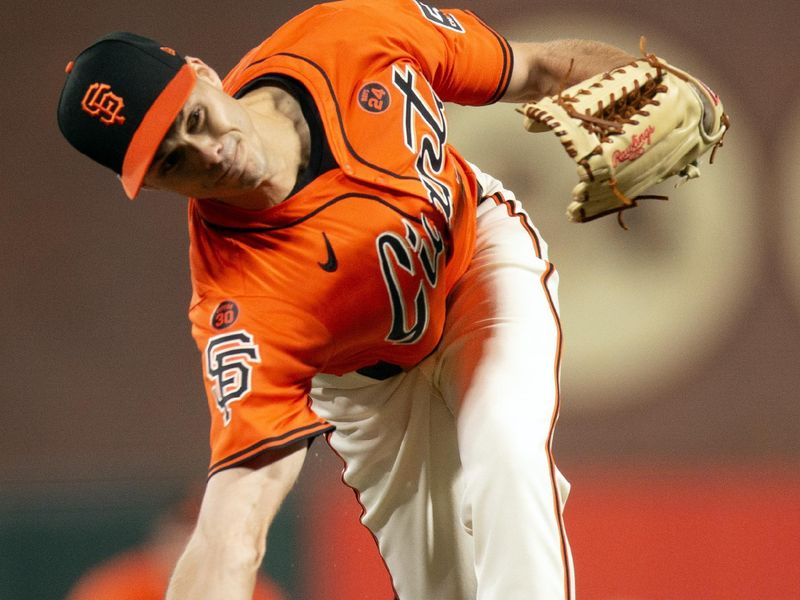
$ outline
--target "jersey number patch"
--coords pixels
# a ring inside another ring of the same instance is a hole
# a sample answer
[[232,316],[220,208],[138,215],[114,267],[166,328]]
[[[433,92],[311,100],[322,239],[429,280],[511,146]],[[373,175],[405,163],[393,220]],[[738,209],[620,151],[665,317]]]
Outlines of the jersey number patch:
[[224,425],[229,425],[231,418],[231,411],[230,404],[243,398],[251,391],[252,369],[252,364],[261,362],[258,345],[254,343],[252,335],[243,330],[216,336],[209,339],[205,351],[205,373],[207,378],[213,382],[212,389],[218,410],[222,413]]

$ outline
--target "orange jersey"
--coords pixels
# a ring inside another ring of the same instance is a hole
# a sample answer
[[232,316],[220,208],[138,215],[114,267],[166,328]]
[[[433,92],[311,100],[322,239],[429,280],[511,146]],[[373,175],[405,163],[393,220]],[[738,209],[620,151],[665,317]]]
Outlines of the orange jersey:
[[447,294],[465,270],[473,254],[478,183],[467,163],[448,145],[443,100],[481,106],[502,97],[512,72],[512,54],[507,42],[470,12],[454,10],[440,11],[416,0],[348,0],[314,7],[293,19],[245,56],[224,80],[225,91],[233,95],[265,75],[289,77],[310,92],[336,165],[275,207],[261,211],[247,211],[214,202],[191,200],[189,214],[194,297],[190,311],[194,337],[201,352],[211,415],[211,473],[240,463],[261,452],[325,432],[332,428],[309,408],[308,393],[315,373],[340,374],[383,363],[409,368],[431,353],[439,341],[445,318]]

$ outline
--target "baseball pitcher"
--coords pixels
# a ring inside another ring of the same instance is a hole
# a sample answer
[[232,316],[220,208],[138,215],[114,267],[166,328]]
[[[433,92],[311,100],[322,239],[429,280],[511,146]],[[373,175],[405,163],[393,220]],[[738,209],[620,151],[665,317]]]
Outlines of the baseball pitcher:
[[[133,199],[143,186],[187,195],[193,294],[189,314],[202,366],[211,420],[209,478],[196,529],[175,570],[168,599],[249,599],[274,515],[296,479],[311,441],[322,435],[345,463],[344,481],[355,490],[399,599],[573,599],[572,559],[561,513],[570,487],[553,461],[552,442],[560,405],[559,382],[562,341],[555,268],[548,258],[548,247],[515,195],[449,146],[444,102],[479,106],[501,101],[520,103],[549,99],[590,77],[634,62],[634,57],[616,48],[590,41],[509,42],[470,11],[438,9],[418,0],[346,0],[312,7],[276,30],[221,79],[210,66],[153,40],[127,33],[113,33],[94,43],[70,63],[57,114],[62,133],[79,150],[119,174],[126,194]],[[530,129],[555,127],[544,106],[528,105],[523,111]],[[613,120],[609,112],[577,121],[603,125]],[[700,121],[706,107],[696,99]]]

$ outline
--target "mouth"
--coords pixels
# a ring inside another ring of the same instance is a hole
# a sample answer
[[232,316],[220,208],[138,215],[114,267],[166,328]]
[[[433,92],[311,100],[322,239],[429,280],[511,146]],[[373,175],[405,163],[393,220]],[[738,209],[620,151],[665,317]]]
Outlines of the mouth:
[[230,159],[228,165],[217,179],[215,183],[217,185],[228,183],[236,180],[241,176],[243,169],[241,162],[242,151],[240,151],[241,147],[240,141],[236,140],[234,143],[235,145]]

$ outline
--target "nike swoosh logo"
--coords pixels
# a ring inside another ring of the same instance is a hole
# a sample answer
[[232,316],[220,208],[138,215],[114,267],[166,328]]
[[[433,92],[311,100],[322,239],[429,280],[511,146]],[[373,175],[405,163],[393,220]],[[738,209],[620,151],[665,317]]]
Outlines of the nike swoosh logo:
[[324,231],[322,234],[325,242],[327,254],[327,260],[325,263],[317,262],[321,269],[325,271],[330,273],[335,272],[338,268],[338,262],[335,254],[331,244]]

